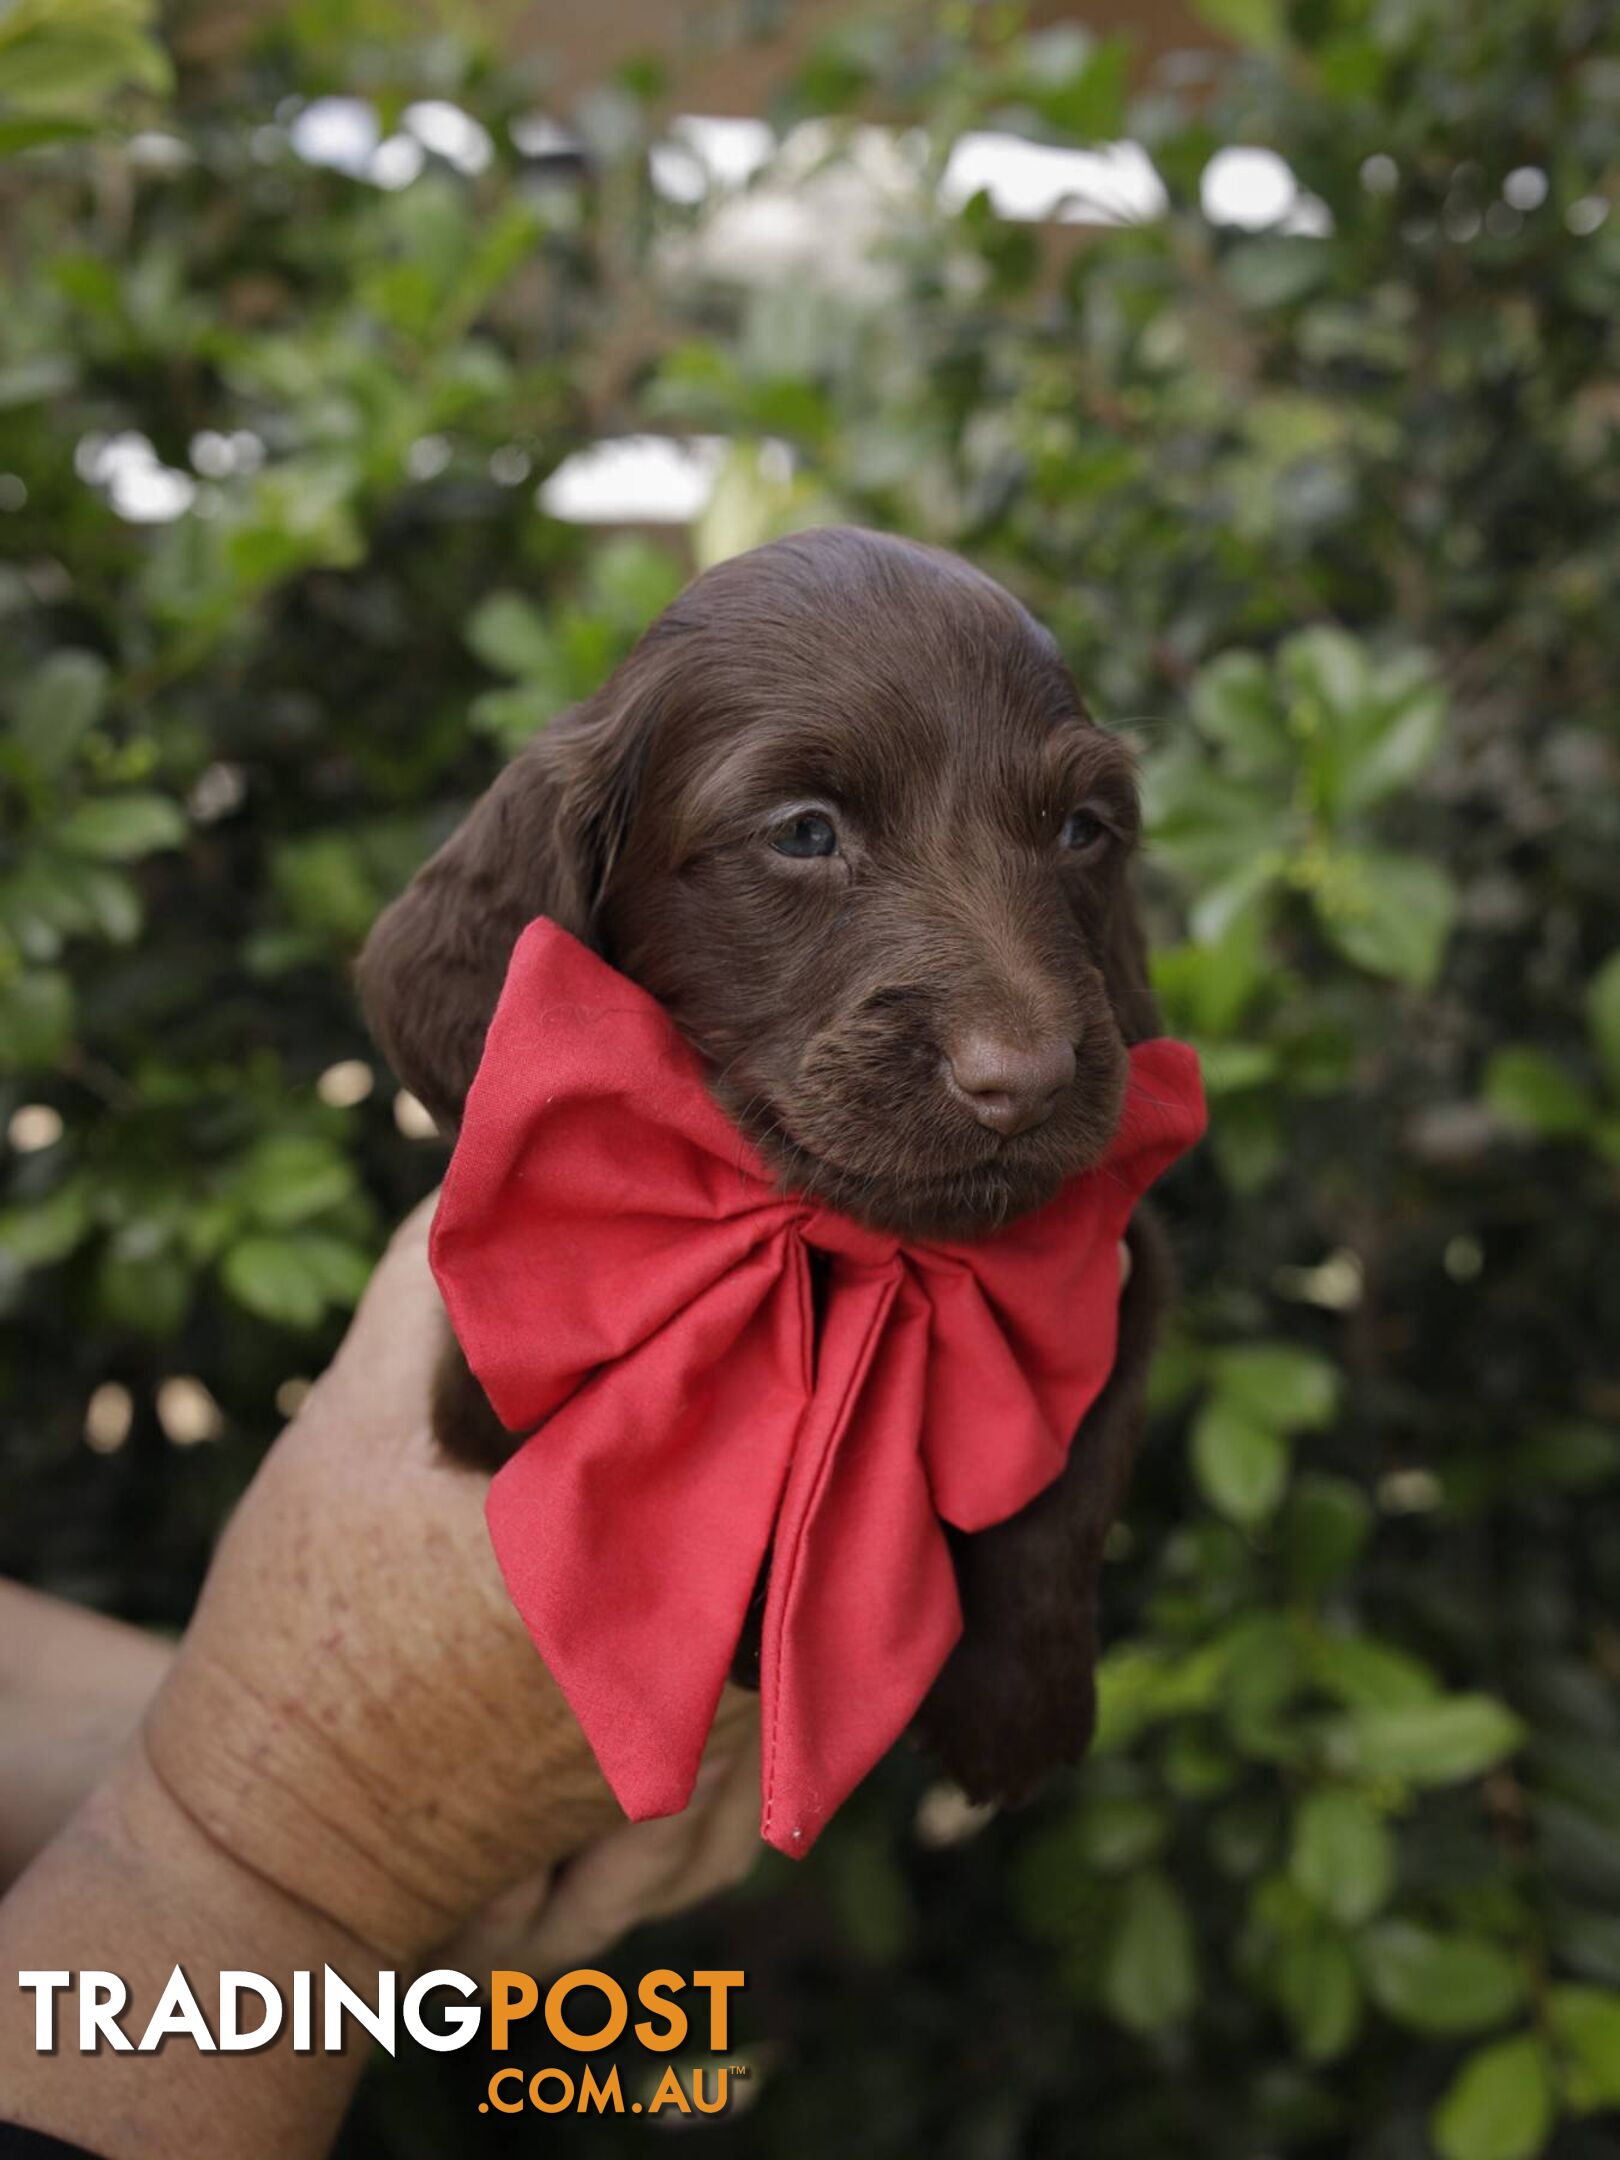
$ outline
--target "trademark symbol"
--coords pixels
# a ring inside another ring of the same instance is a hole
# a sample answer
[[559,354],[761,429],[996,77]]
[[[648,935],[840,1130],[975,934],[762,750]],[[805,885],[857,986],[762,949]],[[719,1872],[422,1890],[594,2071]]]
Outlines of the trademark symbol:
[[734,2077],[745,2078],[750,2074],[750,2065],[734,2063],[728,2066],[729,2074]]

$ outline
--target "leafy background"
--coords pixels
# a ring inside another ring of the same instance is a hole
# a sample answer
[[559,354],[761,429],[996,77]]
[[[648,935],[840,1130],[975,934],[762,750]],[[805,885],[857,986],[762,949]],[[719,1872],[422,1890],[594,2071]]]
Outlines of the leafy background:
[[[1025,1813],[984,1822],[903,1756],[873,1781],[802,1869],[766,1864],[746,1891],[621,1958],[745,1966],[749,2109],[700,2133],[750,2155],[1322,2154],[1484,2160],[1620,2153],[1620,1297],[1613,1260],[1620,1182],[1620,541],[1620,31],[1600,0],[1218,0],[1232,50],[1133,67],[1123,46],[984,7],[850,21],[779,92],[783,149],[753,185],[824,205],[860,169],[864,223],[823,212],[818,256],[772,278],[726,244],[727,190],[655,191],[648,161],[678,87],[638,65],[576,103],[580,157],[523,129],[546,87],[469,19],[356,0],[149,20],[142,0],[13,0],[0,14],[0,697],[0,1119],[6,1567],[148,1623],[182,1623],[222,1515],[338,1334],[387,1228],[440,1164],[361,1031],[347,970],[370,919],[513,748],[606,669],[695,563],[829,514],[890,526],[965,550],[1050,621],[1098,706],[1145,742],[1158,981],[1171,1022],[1201,1043],[1215,1103],[1213,1142],[1171,1189],[1186,1288],[1128,1525],[1114,1540],[1102,1732],[1090,1763]],[[951,143],[982,125],[1069,147],[1134,135],[1164,182],[1164,215],[1109,231],[1025,227],[938,194]],[[535,486],[587,440],[646,428],[727,441],[712,507],[679,536],[591,531],[544,514]],[[422,2057],[371,2080],[341,2150],[410,2159],[462,2148],[476,2065]],[[438,99],[480,125],[460,157],[394,149],[391,187],[295,155],[297,116],[329,93],[364,96],[395,145]],[[1199,178],[1225,143],[1280,151],[1306,191],[1306,214],[1259,231],[1211,222]],[[476,2136],[627,2151],[649,2128],[526,2119]]]

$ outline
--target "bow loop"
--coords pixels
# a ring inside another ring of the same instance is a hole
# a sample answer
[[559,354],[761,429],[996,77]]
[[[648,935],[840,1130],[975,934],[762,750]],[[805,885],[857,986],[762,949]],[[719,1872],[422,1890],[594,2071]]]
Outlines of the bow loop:
[[[913,1716],[962,1628],[944,1522],[975,1531],[1017,1512],[1061,1472],[1076,1426],[1108,1377],[1117,1327],[1117,1244],[1138,1195],[1203,1129],[1196,1060],[1184,1046],[1163,1041],[1137,1047],[1119,1129],[1105,1159],[1037,1214],[980,1243],[911,1246],[776,1190],[765,1165],[709,1097],[697,1062],[655,1002],[551,923],[538,920],[518,940],[433,1226],[432,1262],[459,1341],[503,1422],[532,1434],[493,1479],[487,1513],[495,1552],[515,1604],[627,1812],[638,1819],[683,1807],[761,1570],[768,1569],[761,1651],[764,1836],[798,1855]],[[818,1343],[807,1250],[834,1256]]]

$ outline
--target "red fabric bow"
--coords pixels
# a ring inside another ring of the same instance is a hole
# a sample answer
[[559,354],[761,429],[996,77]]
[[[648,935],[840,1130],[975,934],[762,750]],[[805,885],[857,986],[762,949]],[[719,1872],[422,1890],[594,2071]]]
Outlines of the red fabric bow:
[[[697,1061],[657,1002],[544,919],[518,941],[433,1225],[432,1263],[459,1341],[503,1422],[532,1435],[494,1478],[487,1506],[493,1545],[512,1597],[629,1817],[663,1816],[685,1805],[766,1551],[771,1555],[762,1640],[763,1837],[801,1855],[842,1800],[907,1726],[962,1629],[942,1520],[970,1532],[1011,1516],[1060,1473],[1079,1420],[1107,1379],[1116,1343],[1119,1241],[1138,1195],[1203,1131],[1204,1114],[1195,1053],[1170,1039],[1134,1048],[1124,1113],[1106,1159],[1037,1213],[983,1242],[904,1244],[775,1187],[758,1156],[706,1093]],[[822,1324],[812,1322],[808,1247],[831,1256]]]

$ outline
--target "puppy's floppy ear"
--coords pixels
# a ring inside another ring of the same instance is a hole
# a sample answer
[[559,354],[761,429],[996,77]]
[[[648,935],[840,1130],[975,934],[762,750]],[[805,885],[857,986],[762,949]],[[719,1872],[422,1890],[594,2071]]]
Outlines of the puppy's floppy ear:
[[651,721],[650,705],[610,683],[597,696],[558,722],[505,768],[450,840],[433,856],[375,925],[357,964],[362,1001],[375,1038],[399,1077],[447,1131],[458,1122],[516,940],[530,921],[543,914],[588,943],[601,894],[626,830]]

